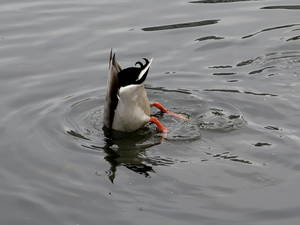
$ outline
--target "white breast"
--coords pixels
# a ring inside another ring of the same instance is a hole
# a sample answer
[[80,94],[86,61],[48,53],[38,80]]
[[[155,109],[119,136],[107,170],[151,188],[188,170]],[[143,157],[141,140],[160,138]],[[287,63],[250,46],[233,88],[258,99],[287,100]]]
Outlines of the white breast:
[[112,129],[127,132],[134,131],[142,127],[149,121],[150,117],[150,104],[145,90],[143,85],[130,85],[125,87],[121,87],[119,91],[119,101],[115,112]]

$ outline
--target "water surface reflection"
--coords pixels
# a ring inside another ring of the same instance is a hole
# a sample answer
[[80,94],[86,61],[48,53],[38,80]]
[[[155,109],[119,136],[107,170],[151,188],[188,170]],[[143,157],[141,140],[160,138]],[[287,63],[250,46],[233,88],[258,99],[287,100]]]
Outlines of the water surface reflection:
[[152,165],[168,165],[173,163],[172,160],[164,160],[168,163],[164,163],[162,159],[152,159],[147,157],[146,149],[147,149],[156,145],[161,144],[161,138],[156,138],[155,143],[146,143],[150,138],[153,142],[153,133],[149,130],[144,129],[139,131],[128,134],[121,133],[117,132],[105,131],[106,139],[105,138],[106,145],[101,149],[106,153],[105,160],[110,164],[110,168],[107,171],[107,175],[111,182],[113,182],[116,176],[117,171],[117,167],[123,166],[134,172],[144,175],[145,177],[149,177],[150,173],[154,173],[154,168],[153,170]]
[[258,0],[201,0],[197,1],[190,1],[190,3],[229,3],[238,2],[253,1],[260,1]]
[[143,31],[156,31],[165,30],[176,29],[183,28],[194,27],[210,25],[215,24],[219,22],[219,20],[204,20],[202,21],[193,22],[183,23],[173,24],[167,25],[157,26],[142,28]]
[[300,9],[300,5],[279,5],[277,6],[267,6],[260,8],[263,9],[285,9],[294,10],[298,10]]
[[[0,224],[46,225],[61,224],[75,224],[98,225],[100,220],[102,224],[139,224],[148,225],[159,224],[224,225],[299,224],[299,202],[300,140],[299,133],[300,89],[299,0],[198,0],[140,1],[136,0],[106,1],[89,0],[83,1],[58,0],[44,1],[3,0],[1,4],[0,25],[0,128]],[[116,49],[124,64],[130,65],[142,57],[154,57],[146,85],[150,100],[158,100],[177,113],[184,113],[190,118],[190,122],[181,122],[152,111],[171,129],[168,137],[162,142],[154,127],[142,129],[133,135],[107,134],[102,129],[102,111],[107,78],[108,55],[110,47]]]

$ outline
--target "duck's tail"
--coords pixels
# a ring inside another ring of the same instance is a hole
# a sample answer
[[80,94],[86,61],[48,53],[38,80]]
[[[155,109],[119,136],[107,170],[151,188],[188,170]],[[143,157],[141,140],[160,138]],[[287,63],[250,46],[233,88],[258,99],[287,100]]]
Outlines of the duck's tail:
[[107,89],[105,102],[104,109],[104,113],[103,120],[104,126],[108,128],[112,128],[112,125],[114,117],[114,113],[118,103],[118,92],[120,87],[119,82],[118,76],[117,74],[122,70],[121,67],[116,60],[115,53],[114,54],[111,48],[110,52],[109,61],[109,71],[107,83]]

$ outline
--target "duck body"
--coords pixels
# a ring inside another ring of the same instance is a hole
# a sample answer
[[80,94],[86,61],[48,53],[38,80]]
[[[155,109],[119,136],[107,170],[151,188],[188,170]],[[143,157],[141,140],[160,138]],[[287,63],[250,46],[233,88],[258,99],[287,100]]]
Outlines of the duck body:
[[111,129],[124,132],[132,132],[144,126],[150,119],[150,104],[143,83],[145,80],[152,61],[145,59],[145,64],[138,62],[136,63],[137,67],[130,67],[123,70],[116,60],[114,55],[111,51],[109,62],[109,75],[107,85],[106,99],[104,109],[104,117],[103,119],[105,127]]
[[147,123],[154,123],[157,127],[158,131],[162,133],[167,133],[168,129],[155,117],[150,115],[150,108],[155,107],[161,111],[161,112],[183,120],[188,120],[188,118],[184,115],[172,112],[158,102],[154,102],[150,103],[149,101],[143,84],[146,79],[152,60],[144,58],[145,64],[139,61],[135,63],[135,67],[130,67],[123,69],[121,67],[115,59],[115,55],[111,50],[109,60],[109,72],[107,84],[107,90],[104,108],[103,122],[105,128],[125,132],[131,132],[143,127]]

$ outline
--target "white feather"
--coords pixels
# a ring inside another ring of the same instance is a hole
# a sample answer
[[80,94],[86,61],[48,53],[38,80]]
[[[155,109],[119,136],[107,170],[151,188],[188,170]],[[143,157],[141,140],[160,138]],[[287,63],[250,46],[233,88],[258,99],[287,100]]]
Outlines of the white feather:
[[140,80],[149,68],[152,62],[153,58],[151,58],[148,64],[140,73],[137,80]]
[[120,88],[119,93],[119,101],[116,109],[112,128],[116,130],[123,131],[127,132],[134,131],[142,127],[149,121],[150,117],[150,106],[148,98],[145,90],[143,85],[128,85],[128,86]]

